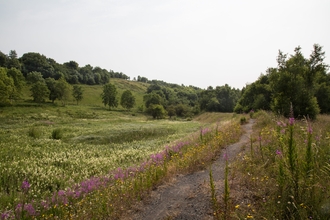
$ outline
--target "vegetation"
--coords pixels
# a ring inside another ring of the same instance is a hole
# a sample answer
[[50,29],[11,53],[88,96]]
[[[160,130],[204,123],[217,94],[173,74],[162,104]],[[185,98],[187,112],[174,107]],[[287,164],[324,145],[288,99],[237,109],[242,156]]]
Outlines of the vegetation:
[[[150,189],[165,179],[178,172],[186,173],[207,166],[223,146],[235,141],[240,135],[239,125],[247,122],[247,114],[239,115],[228,123],[217,122],[220,117],[229,120],[232,114],[206,112],[227,112],[246,113],[257,120],[256,132],[250,141],[249,152],[233,168],[226,163],[224,200],[216,199],[214,187],[211,183],[213,205],[217,213],[225,212],[225,218],[254,218],[303,219],[307,218],[322,219],[329,215],[329,191],[327,185],[329,181],[329,118],[325,114],[330,112],[330,79],[322,47],[316,44],[308,60],[302,54],[299,46],[289,58],[280,51],[277,58],[278,67],[270,68],[253,83],[240,90],[226,85],[204,90],[193,86],[172,84],[139,76],[132,81],[125,74],[87,65],[81,68],[75,60],[59,64],[54,60],[38,53],[27,53],[19,58],[13,49],[7,56],[0,51],[0,194],[0,205],[1,219],[14,219],[57,218],[62,219],[117,218],[135,201],[143,198]],[[247,192],[244,201],[237,193],[232,181]],[[102,104],[109,107],[110,111],[106,111]],[[134,112],[127,115],[126,110]],[[155,120],[151,119],[172,119],[168,120]]]
[[[87,218],[91,216],[97,216],[101,218],[105,216],[118,216],[123,210],[120,206],[127,207],[135,200],[142,198],[145,193],[167,176],[177,171],[184,172],[189,171],[194,167],[201,167],[216,154],[212,156],[210,148],[217,150],[226,143],[234,141],[234,137],[239,136],[237,119],[231,126],[218,126],[220,136],[213,146],[206,146],[207,142],[213,140],[215,126],[194,121],[184,121],[150,120],[142,114],[131,116],[115,111],[105,111],[101,108],[97,109],[86,106],[69,105],[58,107],[51,105],[41,105],[37,107],[4,107],[1,113],[0,154],[1,158],[0,188],[1,196],[0,209],[3,216],[10,216],[14,218],[34,219],[36,217],[50,218],[56,216],[61,219],[69,217],[76,219]],[[231,118],[232,114],[214,116],[210,121],[217,121],[220,117]],[[204,136],[200,143],[200,132]],[[205,126],[202,133],[200,131],[201,126]],[[108,207],[102,211],[101,207]],[[202,115],[198,120],[203,120]],[[200,147],[195,147],[198,142]]]
[[115,85],[109,83],[103,86],[103,91],[101,95],[102,97],[102,102],[106,107],[108,104],[110,110],[112,106],[114,108],[118,106],[117,91]]
[[281,116],[277,116],[269,112],[261,111],[255,114],[256,119],[256,123],[251,141],[251,145],[239,156],[234,164],[230,166],[230,170],[229,179],[231,180],[230,189],[230,199],[229,208],[230,212],[228,213],[228,204],[219,202],[214,206],[218,208],[215,213],[224,213],[220,218],[227,219],[328,219],[330,212],[330,191],[328,186],[330,179],[330,170],[329,161],[330,157],[329,128],[330,117],[326,115],[321,115],[317,120],[313,121],[306,119],[298,120],[292,117],[288,119]]
[[290,117],[290,107],[293,106],[294,117],[299,118],[308,117],[311,119],[315,119],[319,112],[325,113],[329,113],[330,81],[329,75],[327,72],[328,65],[324,63],[325,52],[323,52],[321,46],[314,44],[312,53],[308,59],[303,56],[300,47],[296,47],[292,56],[288,59],[286,54],[280,51],[277,58],[278,68],[269,68],[266,75],[261,75],[257,81],[248,86],[244,89],[241,97],[235,107],[235,112],[247,112],[252,109],[257,110],[261,109],[266,110],[270,110],[286,117]]

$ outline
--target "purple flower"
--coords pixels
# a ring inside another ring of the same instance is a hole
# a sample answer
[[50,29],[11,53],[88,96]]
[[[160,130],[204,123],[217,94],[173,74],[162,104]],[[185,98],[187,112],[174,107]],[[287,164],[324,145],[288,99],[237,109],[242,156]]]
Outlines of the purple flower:
[[294,124],[295,120],[293,117],[290,117],[289,120],[289,124],[292,125]]
[[276,155],[282,156],[282,152],[281,151],[277,149],[276,151]]
[[313,130],[311,126],[309,124],[308,127],[308,133],[311,134],[312,134]]
[[36,214],[36,212],[33,206],[31,206],[33,205],[29,203],[24,206],[24,210],[27,211],[30,216],[35,216]]
[[21,187],[24,192],[27,192],[29,190],[30,186],[29,182],[26,180],[25,179],[22,183]]
[[6,211],[2,213],[0,219],[3,220],[9,219],[10,215],[10,212],[8,211]]

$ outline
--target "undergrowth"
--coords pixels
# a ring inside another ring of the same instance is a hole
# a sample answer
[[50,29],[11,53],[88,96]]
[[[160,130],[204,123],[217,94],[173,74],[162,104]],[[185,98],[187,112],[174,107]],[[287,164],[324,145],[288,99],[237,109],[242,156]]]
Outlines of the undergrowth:
[[254,114],[256,122],[250,144],[245,146],[245,150],[237,159],[235,163],[231,165],[230,180],[231,204],[232,209],[224,219],[330,219],[330,190],[329,186],[330,180],[330,138],[329,127],[330,117],[325,115],[320,115],[317,120],[312,121],[307,118],[300,120],[292,118],[284,118],[262,111]]

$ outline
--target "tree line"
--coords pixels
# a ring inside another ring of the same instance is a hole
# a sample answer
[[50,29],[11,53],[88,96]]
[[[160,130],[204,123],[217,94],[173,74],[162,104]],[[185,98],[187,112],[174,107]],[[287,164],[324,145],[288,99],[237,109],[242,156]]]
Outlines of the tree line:
[[296,118],[308,117],[311,119],[315,119],[318,113],[330,113],[330,75],[327,71],[329,66],[324,61],[325,57],[325,53],[320,45],[314,43],[312,52],[308,58],[304,57],[299,46],[294,49],[294,54],[290,55],[286,54],[279,50],[277,58],[277,67],[272,67],[267,69],[265,74],[261,74],[259,78],[253,83],[242,89],[242,94],[235,107],[234,112],[247,112],[251,110],[268,110],[287,117],[298,117]]
[[62,64],[58,63],[53,59],[40,54],[39,53],[31,52],[23,54],[19,59],[15,50],[11,50],[8,55],[5,54],[0,51],[0,66],[9,69],[14,68],[22,72],[23,76],[26,77],[29,72],[40,72],[44,79],[49,78],[54,78],[56,81],[62,77],[70,84],[82,84],[93,85],[104,84],[108,83],[110,78],[119,78],[127,80],[131,78],[125,74],[121,72],[116,72],[112,70],[107,70],[97,66],[94,67],[88,64],[80,68],[78,62],[72,61],[66,62]]
[[[285,54],[280,50],[277,57],[277,67],[268,68],[255,82],[248,85],[241,90],[233,88],[226,84],[222,86],[210,87],[203,89],[193,86],[188,86],[168,83],[160,80],[149,80],[145,77],[138,76],[134,81],[150,84],[143,98],[143,106],[138,106],[138,109],[151,115],[155,118],[162,118],[167,116],[190,117],[203,111],[216,112],[229,112],[246,113],[253,110],[268,110],[285,116],[306,117],[313,119],[320,113],[330,113],[330,76],[328,72],[328,65],[324,63],[325,53],[320,45],[315,44],[309,58],[304,58],[300,47],[296,47],[292,55]],[[59,64],[53,60],[37,53],[27,53],[18,59],[15,51],[10,51],[9,56],[0,52],[0,103],[9,103],[18,98],[24,83],[29,84],[34,102],[42,102],[48,99],[53,102],[57,99],[64,104],[71,94],[77,102],[81,101],[83,94],[82,87],[78,84],[103,84],[103,91],[101,95],[103,104],[111,109],[118,107],[119,102],[125,108],[129,110],[135,106],[135,98],[129,90],[125,91],[120,98],[116,90],[116,86],[109,83],[109,78],[114,77],[127,80],[131,78],[120,72],[109,71],[88,65],[81,67],[73,60],[63,64]]]

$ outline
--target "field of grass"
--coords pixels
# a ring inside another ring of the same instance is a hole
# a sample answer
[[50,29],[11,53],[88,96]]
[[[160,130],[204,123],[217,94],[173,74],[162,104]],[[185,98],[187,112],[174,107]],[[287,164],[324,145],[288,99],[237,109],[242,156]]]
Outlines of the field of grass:
[[[181,165],[167,167],[166,170],[180,169],[177,167],[189,167],[187,160],[192,157],[182,154],[178,154],[180,150],[185,149],[198,143],[206,143],[209,139],[207,133],[215,129],[213,122],[218,122],[218,126],[232,118],[233,114],[220,114],[200,116],[197,120],[190,121],[170,120],[153,120],[142,114],[137,113],[133,115],[119,111],[109,111],[102,106],[80,105],[71,105],[61,106],[46,104],[27,107],[14,106],[2,108],[0,112],[0,165],[0,213],[3,213],[4,218],[33,218],[44,213],[49,217],[54,215],[61,216],[66,215],[67,210],[52,210],[61,204],[65,208],[70,204],[78,212],[77,202],[82,201],[82,194],[94,199],[92,191],[100,188],[100,184],[110,184],[102,190],[111,190],[110,186],[115,187],[118,182],[106,182],[110,179],[122,180],[138,170],[148,170],[136,176],[149,179],[142,184],[146,189],[160,180],[158,161],[165,159],[164,152],[171,156],[172,161],[178,158],[176,163]],[[72,193],[75,188],[75,194],[68,198],[75,201],[61,201],[63,192]],[[137,184],[134,192],[144,192]],[[107,209],[103,214],[114,215],[112,211]],[[118,196],[117,191],[112,191],[109,195]],[[75,216],[84,216],[81,212]],[[195,159],[190,163],[196,163]],[[89,94],[92,90],[90,86]],[[161,169],[165,169],[162,164]],[[123,190],[123,194],[128,192]],[[151,177],[146,174],[150,173]]]

